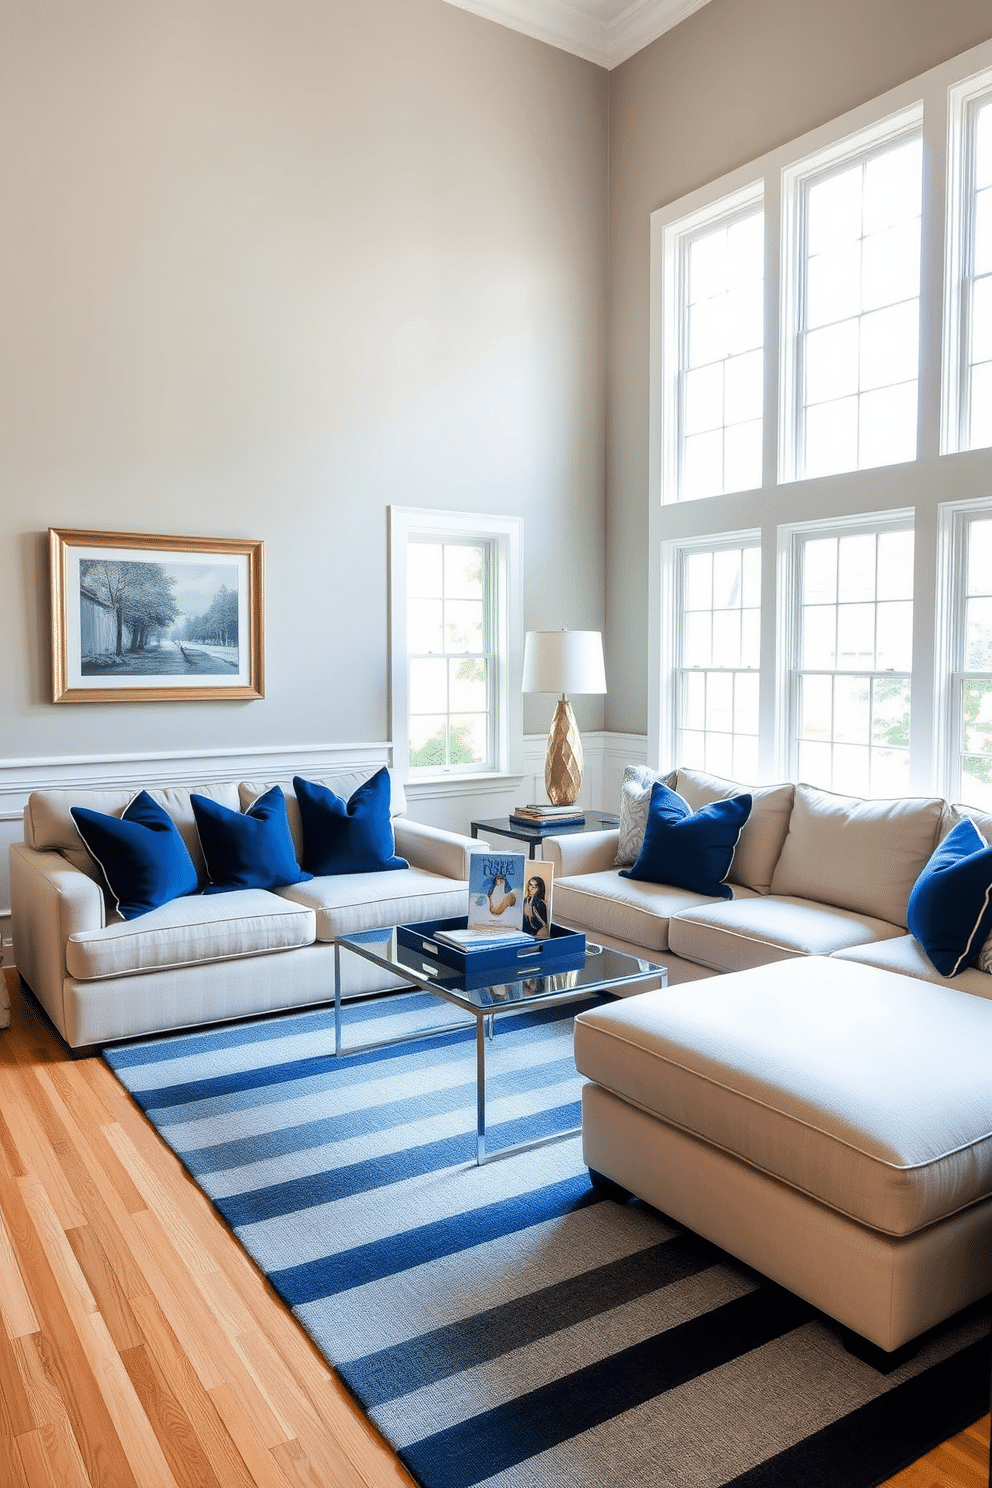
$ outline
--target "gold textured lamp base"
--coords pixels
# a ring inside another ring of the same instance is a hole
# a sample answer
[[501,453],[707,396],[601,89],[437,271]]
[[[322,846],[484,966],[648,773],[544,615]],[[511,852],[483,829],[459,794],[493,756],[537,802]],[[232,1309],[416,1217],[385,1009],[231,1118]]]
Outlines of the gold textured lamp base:
[[548,739],[545,773],[546,792],[551,805],[573,805],[578,799],[581,788],[584,761],[581,739],[572,708],[564,695],[557,704]]

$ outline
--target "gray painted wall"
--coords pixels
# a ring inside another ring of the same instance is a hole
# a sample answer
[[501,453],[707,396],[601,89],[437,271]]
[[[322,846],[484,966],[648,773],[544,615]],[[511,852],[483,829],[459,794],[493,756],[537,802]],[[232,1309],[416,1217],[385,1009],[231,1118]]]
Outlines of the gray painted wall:
[[[601,69],[435,0],[0,0],[0,345],[0,760],[388,739],[386,509],[388,503],[524,515],[526,626],[603,628],[607,74]],[[267,696],[257,703],[51,705],[45,530],[50,526],[261,538],[266,542]],[[547,699],[531,699],[524,726],[547,728]],[[580,722],[601,727],[602,700],[588,699]]]
[[987,0],[711,0],[702,9],[610,74],[610,300],[607,443],[607,645],[612,662],[606,726],[619,731],[642,733],[647,727],[649,226],[650,212],[992,36],[992,7]]

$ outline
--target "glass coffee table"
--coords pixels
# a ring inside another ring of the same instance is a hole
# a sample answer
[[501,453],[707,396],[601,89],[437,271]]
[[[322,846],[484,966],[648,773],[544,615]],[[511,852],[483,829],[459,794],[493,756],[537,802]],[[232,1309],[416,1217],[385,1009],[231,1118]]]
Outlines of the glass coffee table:
[[[335,943],[335,1055],[354,1054],[467,1028],[465,1021],[417,1030],[377,1042],[345,1047],[343,1041],[340,959],[343,953],[355,954],[403,979],[407,985],[430,993],[476,1019],[477,1105],[476,1163],[486,1162],[486,1045],[494,1038],[496,1018],[592,997],[642,981],[660,987],[668,986],[666,967],[587,941],[582,966],[515,981],[502,980],[467,991],[459,972],[430,955],[398,943],[395,926],[343,935]],[[558,1140],[572,1132],[562,1132],[536,1142],[520,1143],[518,1147],[536,1146],[541,1141]],[[499,1148],[501,1154],[518,1148]]]

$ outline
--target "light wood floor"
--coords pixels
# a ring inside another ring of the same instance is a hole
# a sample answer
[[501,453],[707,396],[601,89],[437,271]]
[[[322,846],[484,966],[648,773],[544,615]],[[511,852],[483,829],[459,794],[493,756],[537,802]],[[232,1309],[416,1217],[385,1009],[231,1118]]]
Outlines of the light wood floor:
[[[169,1151],[98,1057],[74,1060],[11,975],[12,1025],[0,1039],[0,1488],[409,1488],[411,1480]],[[990,1418],[985,1419],[892,1480],[893,1488],[986,1488]]]

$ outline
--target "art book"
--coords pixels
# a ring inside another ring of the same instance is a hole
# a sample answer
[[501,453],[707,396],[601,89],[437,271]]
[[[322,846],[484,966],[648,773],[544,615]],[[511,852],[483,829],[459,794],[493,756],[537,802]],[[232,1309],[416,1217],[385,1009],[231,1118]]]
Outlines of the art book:
[[525,886],[528,858],[524,853],[487,851],[470,854],[469,893],[467,928],[472,931],[487,932],[523,929]]

